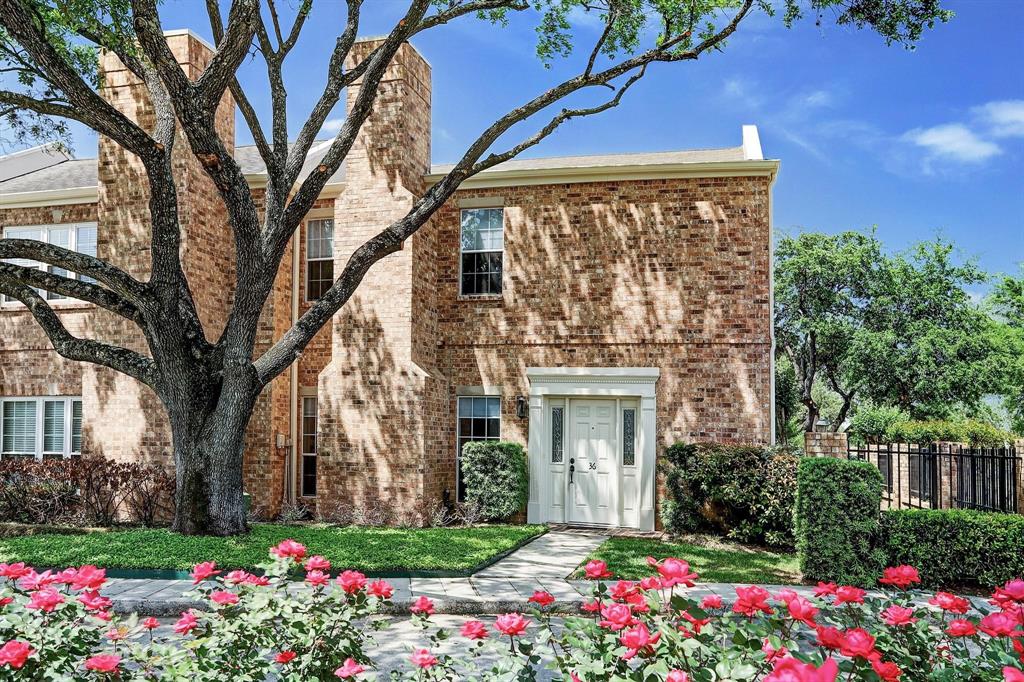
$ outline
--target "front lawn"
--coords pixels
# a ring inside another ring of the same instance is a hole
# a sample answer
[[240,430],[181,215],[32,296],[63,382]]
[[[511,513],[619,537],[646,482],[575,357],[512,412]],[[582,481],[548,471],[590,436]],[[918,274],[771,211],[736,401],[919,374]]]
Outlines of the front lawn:
[[23,561],[36,567],[60,567],[90,564],[112,569],[146,569],[187,570],[201,561],[215,561],[219,567],[249,569],[268,561],[268,549],[288,537],[306,545],[310,553],[323,555],[338,569],[353,569],[377,573],[393,571],[459,571],[469,569],[543,532],[543,526],[493,526],[419,529],[411,528],[379,528],[253,524],[250,535],[225,538],[180,536],[165,529],[130,529],[91,532],[83,535],[43,534],[0,539],[0,562]]
[[763,548],[747,546],[707,536],[691,536],[684,542],[669,543],[654,539],[617,537],[609,539],[588,558],[604,560],[617,578],[637,580],[651,574],[652,570],[645,560],[651,555],[657,559],[675,557],[688,561],[702,582],[717,582],[771,584],[789,584],[801,582],[797,554],[772,551]]

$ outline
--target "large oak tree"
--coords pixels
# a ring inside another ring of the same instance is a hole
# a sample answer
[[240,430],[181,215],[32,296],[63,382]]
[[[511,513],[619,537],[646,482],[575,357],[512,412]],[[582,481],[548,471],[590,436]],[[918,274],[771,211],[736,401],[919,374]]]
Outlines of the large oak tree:
[[[571,119],[598,114],[617,105],[630,87],[654,66],[691,61],[718,50],[755,13],[779,14],[787,25],[804,15],[875,31],[888,43],[912,45],[926,28],[950,17],[937,0],[406,0],[403,14],[377,48],[350,68],[344,67],[364,17],[376,3],[359,0],[332,3],[318,21],[333,20],[338,26],[323,84],[300,127],[290,121],[283,67],[299,41],[315,0],[304,0],[287,16],[270,0],[206,0],[209,22],[216,44],[216,55],[197,79],[188,79],[165,43],[157,0],[0,0],[0,114],[10,130],[29,138],[62,133],[64,120],[79,121],[140,158],[150,188],[151,275],[145,282],[100,259],[30,240],[0,239],[0,259],[33,259],[89,278],[75,279],[8,262],[0,264],[0,291],[25,303],[62,357],[111,367],[151,386],[167,410],[172,430],[177,480],[177,512],[173,528],[184,533],[234,534],[246,530],[242,493],[243,434],[260,391],[294,361],[318,331],[346,304],[370,266],[399,248],[469,177],[531,148]],[[510,19],[536,22],[539,58],[576,60],[574,75],[537,93],[524,93],[523,101],[479,133],[447,175],[427,190],[401,219],[381,224],[379,232],[355,250],[327,293],[262,355],[254,354],[258,323],[286,247],[330,176],[340,167],[371,112],[382,76],[404,42],[457,21],[481,21],[481,30],[501,31]],[[180,262],[179,202],[171,167],[171,151],[179,132],[215,185],[227,209],[234,240],[236,287],[229,318],[219,338],[209,338],[202,325]],[[94,303],[136,324],[146,336],[148,354],[70,334],[36,288]],[[153,129],[141,128],[97,94],[96,48],[111,49],[144,84],[157,114]],[[262,212],[236,160],[214,127],[215,110],[225,92],[231,91],[268,171]],[[300,182],[300,170],[327,117],[356,78],[362,84],[344,122],[317,168]],[[265,64],[272,113],[262,119],[239,84],[237,70],[250,53]],[[580,12],[599,19],[601,28],[589,44],[578,45],[570,20]],[[537,131],[502,145],[521,122]],[[290,144],[287,131],[299,129]]]

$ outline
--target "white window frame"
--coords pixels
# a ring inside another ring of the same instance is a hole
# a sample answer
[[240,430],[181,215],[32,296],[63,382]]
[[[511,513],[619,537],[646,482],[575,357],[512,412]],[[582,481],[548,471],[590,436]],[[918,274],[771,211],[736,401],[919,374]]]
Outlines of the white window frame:
[[[334,261],[334,247],[333,243],[335,223],[333,216],[309,217],[304,224],[305,240],[304,246],[305,260],[303,276],[304,282],[304,298],[307,303],[313,303],[320,299],[310,297],[310,263],[315,262]],[[332,222],[331,256],[327,257],[310,258],[309,252],[310,234],[310,224],[318,222],[323,222],[328,221]]]
[[[306,494],[304,485],[306,461],[307,457],[318,458],[319,418],[318,410],[319,406],[318,395],[315,393],[301,395],[300,441],[299,448],[300,453],[299,474],[299,491],[300,497],[312,499],[316,497],[318,490],[318,477],[314,485],[313,495]],[[307,415],[306,410],[306,404],[309,400],[313,401],[315,411],[313,415],[315,422],[315,431],[311,434],[306,433],[305,424]],[[313,452],[306,452],[305,441],[307,435],[313,435]]]
[[[497,298],[502,296],[504,292],[505,254],[505,214],[503,205],[483,205],[479,206],[467,206],[459,209],[459,241],[458,268],[458,291],[460,297],[471,298]],[[463,289],[463,255],[472,253],[496,253],[501,255],[501,281],[500,285],[501,291],[484,293],[465,293]],[[501,212],[501,232],[502,238],[501,249],[464,249],[462,241],[463,217],[467,211],[496,210]]]
[[[463,399],[492,399],[498,401],[498,435],[493,437],[487,436],[480,438],[472,438],[466,442],[496,441],[501,440],[502,418],[502,404],[501,395],[496,393],[486,393],[482,394],[460,394],[456,396],[456,415],[455,432],[456,450],[455,473],[456,484],[455,489],[455,496],[458,501],[462,484],[461,479],[461,451],[462,445],[460,431],[460,421],[462,417],[461,407]],[[474,418],[472,414],[466,418]],[[483,417],[489,420],[490,417]]]
[[[69,230],[69,236],[67,248],[72,251],[79,252],[79,230],[91,228],[97,231],[98,242],[98,226],[96,222],[79,222],[77,223],[63,223],[32,225],[9,225],[3,227],[3,236],[8,239],[10,231],[36,230],[42,238],[36,237],[37,240],[47,244],[52,243],[50,233],[57,230]],[[80,300],[43,290],[37,290],[43,298],[53,305],[72,304],[83,304]],[[0,306],[5,308],[14,307],[25,307],[19,300],[0,294]],[[51,268],[64,269],[35,261],[30,265],[26,263],[26,267],[31,267],[46,272]],[[89,280],[88,277],[66,270],[66,278],[82,280]],[[8,259],[12,261],[23,261],[32,259]]]
[[[15,457],[31,456],[38,460],[58,456],[64,459],[80,456],[81,450],[73,450],[73,416],[74,404],[82,401],[81,396],[31,396],[17,397],[11,396],[0,398],[0,460],[6,456]],[[35,445],[34,452],[3,452],[3,420],[4,404],[15,402],[34,402],[36,406],[35,439]],[[64,414],[63,425],[63,447],[59,450],[45,451],[45,410],[47,402],[58,402],[63,403]]]

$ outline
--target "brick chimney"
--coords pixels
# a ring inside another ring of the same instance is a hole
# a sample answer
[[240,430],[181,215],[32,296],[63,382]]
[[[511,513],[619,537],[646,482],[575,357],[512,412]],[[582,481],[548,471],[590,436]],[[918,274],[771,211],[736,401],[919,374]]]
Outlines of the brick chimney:
[[[447,385],[435,369],[438,337],[436,323],[434,238],[428,225],[407,241],[401,250],[374,265],[351,300],[335,318],[332,331],[332,360],[319,377],[319,500],[349,500],[358,505],[386,504],[396,513],[414,522],[424,500],[440,498],[440,489],[434,491],[427,452],[438,453],[444,446],[439,415],[446,409]],[[403,44],[383,79],[374,106],[345,163],[345,188],[335,205],[334,259],[337,276],[354,250],[393,220],[403,217],[426,188],[424,178],[430,168],[431,96],[431,69],[412,45]],[[370,53],[382,39],[364,39],[354,44],[349,61],[350,67]],[[349,109],[358,95],[361,82],[348,88]]]
[[[223,327],[233,293],[232,241],[226,210],[216,190],[189,149],[180,129],[172,156],[179,203],[179,217],[183,234],[182,253],[184,268],[208,333],[215,340]],[[83,367],[84,452],[116,458],[171,462],[171,436],[164,412],[152,391],[127,376],[87,363]],[[150,275],[150,220],[148,206],[149,188],[141,161],[110,139],[100,135],[98,149],[98,256],[145,280]],[[155,124],[155,113],[144,84],[111,53],[103,52],[98,63],[102,77],[101,96],[149,131]],[[165,34],[169,47],[189,78],[197,78],[214,53],[213,47],[189,31],[172,31]],[[145,339],[135,326],[105,310],[92,312],[91,332],[98,338],[145,352]],[[216,115],[216,128],[229,149],[234,149],[234,101],[229,93],[224,96]]]

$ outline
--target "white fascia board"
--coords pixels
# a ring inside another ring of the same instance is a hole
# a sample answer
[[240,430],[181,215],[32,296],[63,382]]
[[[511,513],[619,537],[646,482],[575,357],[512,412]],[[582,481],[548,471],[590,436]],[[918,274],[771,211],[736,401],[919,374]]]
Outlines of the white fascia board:
[[[742,177],[757,176],[773,178],[780,163],[776,160],[741,161],[624,166],[598,166],[567,168],[514,170],[505,171],[499,170],[485,171],[469,178],[460,185],[459,189],[469,189],[556,184],[686,178]],[[445,174],[429,174],[424,177],[428,183],[433,184],[444,178]]]
[[0,195],[0,209],[26,208],[73,204],[96,203],[98,199],[97,186],[87,186],[55,190],[45,190],[10,193]]

